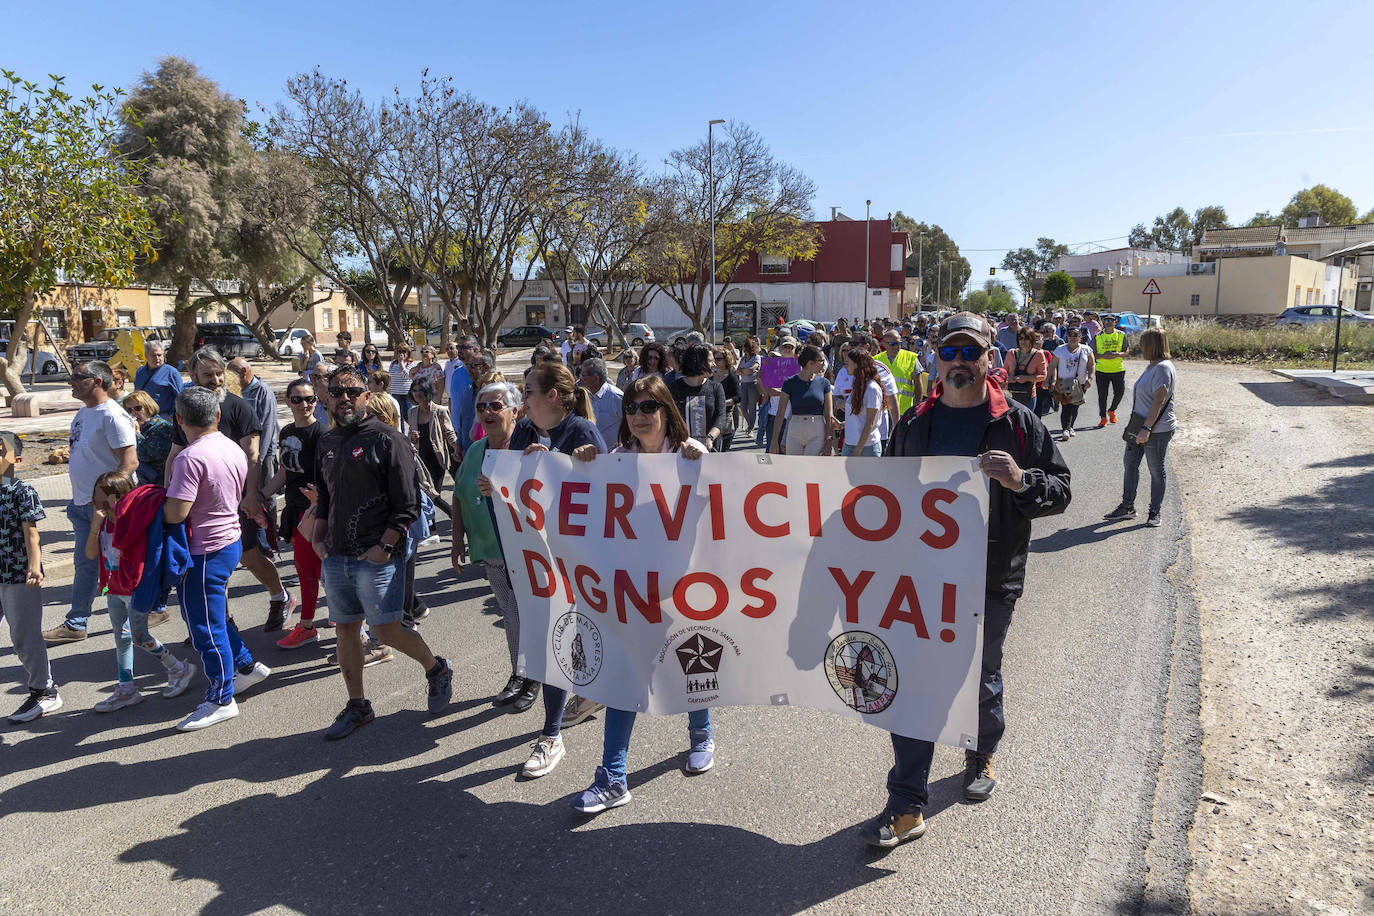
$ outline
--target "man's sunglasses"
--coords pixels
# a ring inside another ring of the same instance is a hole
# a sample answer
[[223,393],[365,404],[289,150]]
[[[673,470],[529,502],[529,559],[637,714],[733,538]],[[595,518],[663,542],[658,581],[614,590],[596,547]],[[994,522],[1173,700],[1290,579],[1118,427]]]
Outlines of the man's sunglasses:
[[91,374],[77,373],[69,373],[69,379],[77,381],[97,378],[97,376]]
[[938,351],[939,358],[943,361],[949,362],[960,356],[966,361],[972,362],[977,360],[986,352],[986,348],[974,345],[960,345],[958,346],[939,346]]
[[643,411],[646,415],[651,415],[659,411],[664,405],[656,400],[646,400],[642,401],[628,403],[623,405],[623,414],[632,416]]
[[290,396],[288,399],[290,403],[295,405],[306,404],[314,404],[318,401],[316,396]]
[[491,402],[480,402],[475,404],[475,409],[480,412],[499,412],[507,407],[504,402],[495,401]]
[[334,398],[347,397],[350,399],[356,399],[369,389],[362,387],[348,387],[332,386],[328,388],[328,395]]

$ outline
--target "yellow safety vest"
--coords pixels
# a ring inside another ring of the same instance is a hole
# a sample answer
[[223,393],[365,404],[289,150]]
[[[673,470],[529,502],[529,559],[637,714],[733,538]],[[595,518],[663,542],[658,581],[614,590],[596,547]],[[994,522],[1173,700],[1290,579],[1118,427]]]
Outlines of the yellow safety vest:
[[[1094,347],[1095,355],[1105,352],[1114,351],[1125,352],[1124,335],[1120,332],[1101,332],[1094,338]],[[1096,364],[1096,371],[1111,373],[1124,371],[1123,359],[1119,357],[1114,359],[1105,359],[1098,357]]]
[[885,350],[875,358],[884,364],[893,374],[898,390],[898,399],[899,413],[904,414],[913,404],[916,394],[912,379],[917,367],[917,358],[914,352],[903,349],[898,352],[894,365]]

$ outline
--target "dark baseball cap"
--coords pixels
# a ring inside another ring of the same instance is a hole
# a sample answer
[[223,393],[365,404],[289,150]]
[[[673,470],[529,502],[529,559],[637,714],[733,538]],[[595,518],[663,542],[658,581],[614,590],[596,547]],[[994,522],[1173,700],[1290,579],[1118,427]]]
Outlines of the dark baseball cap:
[[973,338],[985,347],[990,347],[993,335],[990,326],[981,316],[968,312],[959,312],[949,317],[939,325],[938,332],[940,345],[946,343],[950,337],[965,336]]

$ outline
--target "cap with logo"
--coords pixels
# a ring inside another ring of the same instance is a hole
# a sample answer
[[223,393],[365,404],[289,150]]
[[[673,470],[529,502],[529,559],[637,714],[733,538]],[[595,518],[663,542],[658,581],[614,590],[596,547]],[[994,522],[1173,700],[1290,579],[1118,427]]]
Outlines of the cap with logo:
[[986,321],[981,317],[975,314],[967,312],[960,312],[949,317],[939,325],[938,332],[940,345],[946,343],[948,339],[958,336],[965,336],[973,338],[985,347],[991,346],[992,336],[992,330]]

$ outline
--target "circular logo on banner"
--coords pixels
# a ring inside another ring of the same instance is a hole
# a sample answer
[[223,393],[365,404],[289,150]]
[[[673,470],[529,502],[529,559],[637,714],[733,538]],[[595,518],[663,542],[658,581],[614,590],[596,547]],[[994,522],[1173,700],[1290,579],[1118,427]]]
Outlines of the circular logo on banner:
[[895,697],[898,689],[898,673],[890,650],[880,638],[868,632],[855,631],[842,633],[830,642],[825,655],[825,668],[832,687],[841,700],[849,707],[862,713],[877,713],[887,708]]
[[576,611],[569,611],[556,620],[552,633],[552,646],[555,657],[563,673],[575,686],[583,686],[594,680],[599,673],[603,659],[602,637],[594,621],[586,615]]

